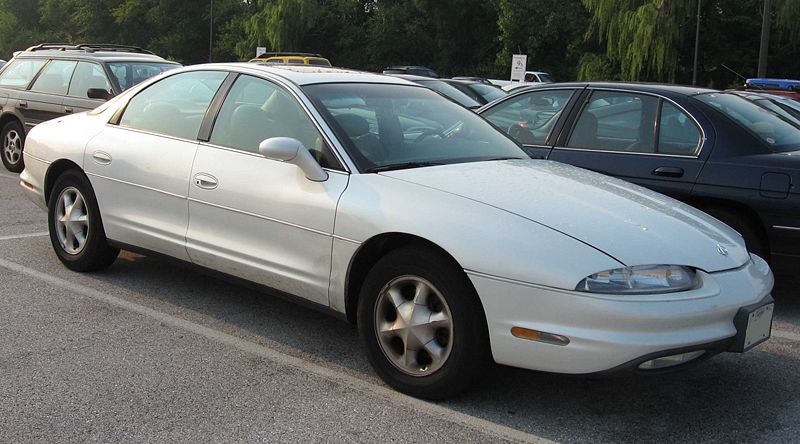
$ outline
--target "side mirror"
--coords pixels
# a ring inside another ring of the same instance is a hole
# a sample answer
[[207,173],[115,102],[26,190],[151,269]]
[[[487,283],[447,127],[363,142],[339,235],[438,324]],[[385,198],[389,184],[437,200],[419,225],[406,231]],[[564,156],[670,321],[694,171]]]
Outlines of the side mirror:
[[91,88],[87,90],[87,97],[93,99],[97,99],[108,100],[112,98],[113,94],[109,91],[102,88]]
[[328,175],[312,156],[306,147],[297,139],[286,137],[274,137],[262,141],[259,145],[259,153],[266,158],[294,164],[301,169],[309,180],[317,182],[321,182],[328,179]]

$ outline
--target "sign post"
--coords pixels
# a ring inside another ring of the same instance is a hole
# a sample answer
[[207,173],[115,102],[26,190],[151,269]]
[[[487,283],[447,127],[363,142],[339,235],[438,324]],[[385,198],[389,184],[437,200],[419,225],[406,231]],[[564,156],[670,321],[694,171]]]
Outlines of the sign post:
[[527,66],[527,54],[514,54],[512,58],[511,76],[510,79],[512,81],[517,81],[521,82],[524,78],[525,73]]
[[267,52],[267,48],[265,47],[257,47],[256,50],[256,58]]

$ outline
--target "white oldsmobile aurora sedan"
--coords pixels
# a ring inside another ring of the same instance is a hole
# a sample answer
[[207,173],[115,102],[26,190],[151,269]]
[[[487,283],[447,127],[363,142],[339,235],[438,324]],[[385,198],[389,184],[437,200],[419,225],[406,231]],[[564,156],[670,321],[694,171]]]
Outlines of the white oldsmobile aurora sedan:
[[51,241],[57,257],[72,271],[96,271],[112,265],[120,248],[167,255],[314,302],[357,323],[371,364],[388,384],[415,397],[442,398],[462,391],[482,375],[490,362],[549,372],[588,374],[627,370],[645,373],[676,369],[723,351],[742,352],[769,338],[773,311],[771,271],[762,259],[748,253],[739,234],[717,220],[675,200],[619,180],[558,163],[528,159],[518,145],[480,117],[425,88],[400,79],[333,68],[215,64],[178,69],[142,83],[91,112],[57,119],[37,126],[28,136],[21,184],[29,198],[47,210]]

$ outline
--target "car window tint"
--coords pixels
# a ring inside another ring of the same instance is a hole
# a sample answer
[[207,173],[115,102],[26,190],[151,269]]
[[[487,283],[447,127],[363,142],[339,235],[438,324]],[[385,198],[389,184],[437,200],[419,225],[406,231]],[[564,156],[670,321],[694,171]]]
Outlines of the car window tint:
[[323,167],[338,168],[338,163],[317,129],[298,103],[285,90],[267,80],[241,74],[227,95],[216,120],[209,142],[214,144],[256,153],[261,142],[271,137],[289,137],[299,140]]
[[53,60],[46,66],[31,88],[32,91],[53,94],[66,95],[72,75],[77,63],[76,61],[58,60]]
[[593,93],[575,125],[567,145],[568,147],[601,150],[629,152],[650,153],[654,152],[655,117],[659,99],[651,96],[621,92],[598,91]]
[[47,61],[44,59],[16,59],[5,69],[0,77],[0,86],[22,87],[26,87]]
[[95,63],[81,61],[78,64],[69,87],[68,95],[75,97],[88,98],[88,90],[94,88],[103,89],[110,92],[111,86],[101,66]]
[[149,78],[164,72],[181,67],[181,65],[174,63],[144,62],[110,62],[107,65],[117,81],[121,91],[125,90]]
[[522,144],[532,145],[545,143],[548,136],[573,92],[573,90],[548,90],[527,93],[511,98],[484,112],[482,116]]
[[695,155],[700,144],[701,136],[700,131],[692,119],[684,112],[671,103],[663,100],[660,118],[658,153],[681,155]]
[[131,99],[125,110],[120,122],[121,126],[139,129],[187,139],[196,139],[205,113],[214,95],[226,76],[227,72],[211,71],[195,71],[183,73],[168,77],[146,88]]

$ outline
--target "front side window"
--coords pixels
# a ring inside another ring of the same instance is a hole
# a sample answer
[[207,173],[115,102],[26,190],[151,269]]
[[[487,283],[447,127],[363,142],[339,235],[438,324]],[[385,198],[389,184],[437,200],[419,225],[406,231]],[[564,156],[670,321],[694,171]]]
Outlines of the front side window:
[[46,59],[16,59],[5,69],[0,77],[0,86],[19,87],[23,88],[27,86],[42,67],[46,63]]
[[517,144],[476,114],[456,104],[425,88],[407,85],[349,83],[351,84],[319,84],[304,87],[305,92],[316,102],[319,109],[360,170],[365,172],[416,167],[435,164],[449,164],[505,158],[529,158]]
[[289,137],[299,140],[311,153],[323,167],[336,168],[338,163],[317,129],[298,103],[283,89],[266,80],[246,75],[240,75],[228,93],[215,122],[209,142],[213,144],[256,153],[261,142],[271,137]]
[[595,91],[582,111],[567,144],[567,147],[597,150],[625,152],[652,153],[655,151],[655,122],[659,99],[651,96],[623,92]]
[[660,118],[658,149],[659,153],[678,155],[695,155],[700,145],[701,139],[701,132],[691,117],[671,103],[663,100]]
[[99,64],[82,61],[78,63],[69,86],[68,95],[73,97],[88,98],[88,90],[96,88],[112,92],[111,86],[103,70]]
[[207,109],[216,92],[227,75],[227,72],[213,71],[195,71],[177,74],[159,81],[140,92],[130,100],[120,120],[120,126],[138,129],[186,139],[193,140],[197,138],[199,129]]
[[69,84],[77,63],[76,61],[60,60],[52,60],[45,68],[40,76],[36,80],[31,88],[32,91],[53,94],[66,95],[68,90]]
[[800,126],[789,122],[772,112],[736,95],[728,93],[703,93],[693,97],[718,111],[757,137],[768,146],[773,152],[790,152],[800,149]]
[[482,114],[485,118],[519,142],[528,145],[540,145],[545,143],[550,132],[573,93],[573,90],[544,90],[523,94],[509,99],[491,108]]

